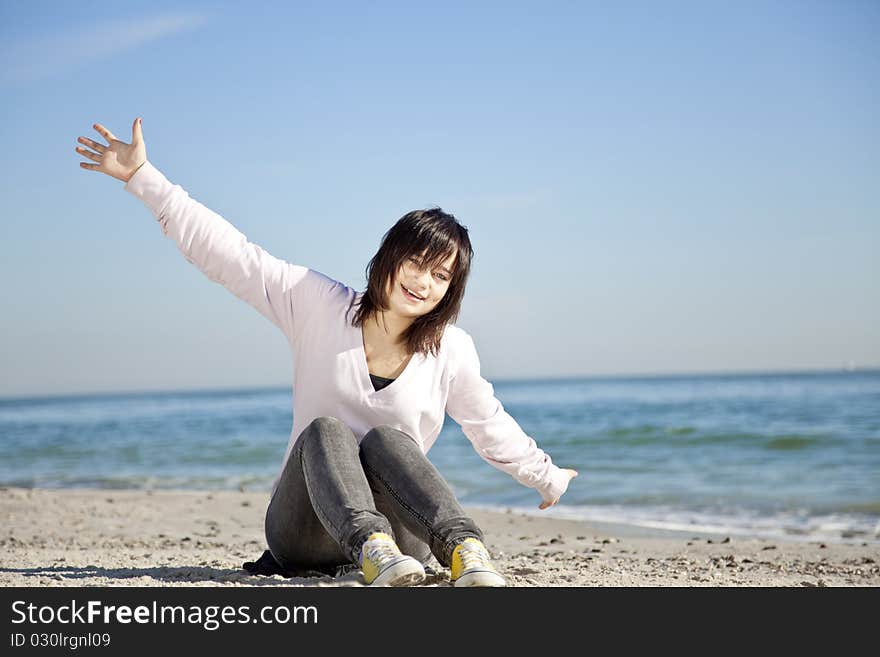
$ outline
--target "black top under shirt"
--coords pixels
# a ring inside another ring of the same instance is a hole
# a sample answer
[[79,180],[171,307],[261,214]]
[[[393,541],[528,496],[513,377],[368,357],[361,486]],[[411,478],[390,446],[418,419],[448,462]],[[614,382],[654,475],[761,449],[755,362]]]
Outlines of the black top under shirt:
[[378,376],[371,373],[370,375],[371,381],[375,390],[377,391],[385,387],[396,379],[391,378],[387,378]]

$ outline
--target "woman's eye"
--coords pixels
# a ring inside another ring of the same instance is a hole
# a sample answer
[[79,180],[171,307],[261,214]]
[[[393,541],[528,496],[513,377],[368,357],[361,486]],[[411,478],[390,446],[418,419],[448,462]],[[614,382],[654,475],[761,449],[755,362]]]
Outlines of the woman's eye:
[[[413,264],[420,269],[422,268],[422,264],[414,257],[408,257],[408,261]],[[436,277],[445,282],[449,280],[449,278],[442,274],[434,274]]]

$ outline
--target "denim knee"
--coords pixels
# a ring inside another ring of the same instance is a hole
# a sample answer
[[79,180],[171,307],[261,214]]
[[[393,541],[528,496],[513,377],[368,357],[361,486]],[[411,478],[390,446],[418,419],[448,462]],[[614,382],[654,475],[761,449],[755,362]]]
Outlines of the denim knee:
[[373,448],[383,449],[384,446],[397,443],[400,440],[408,440],[421,451],[421,449],[413,438],[408,434],[399,429],[390,425],[380,425],[369,430],[364,436],[360,444],[361,450],[369,450]]
[[353,432],[349,426],[343,421],[331,416],[319,416],[310,422],[301,433],[301,438],[315,437],[319,437],[323,440],[340,440],[357,442]]
[[350,427],[343,421],[333,416],[318,416],[309,423],[308,427],[313,428],[323,433],[345,432],[350,431]]

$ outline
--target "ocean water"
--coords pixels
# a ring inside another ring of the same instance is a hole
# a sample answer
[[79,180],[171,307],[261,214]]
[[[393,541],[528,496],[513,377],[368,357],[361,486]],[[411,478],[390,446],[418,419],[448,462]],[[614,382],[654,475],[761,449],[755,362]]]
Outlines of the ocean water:
[[[481,460],[457,425],[449,418],[429,455],[464,505],[525,511],[652,530],[880,544],[880,370],[866,371],[513,381],[495,381],[495,391],[505,408],[559,465],[580,471],[558,506],[539,513],[539,496]],[[268,493],[284,454],[292,420],[290,389],[141,393],[0,400],[0,485],[59,488],[80,487],[155,489],[243,489]]]

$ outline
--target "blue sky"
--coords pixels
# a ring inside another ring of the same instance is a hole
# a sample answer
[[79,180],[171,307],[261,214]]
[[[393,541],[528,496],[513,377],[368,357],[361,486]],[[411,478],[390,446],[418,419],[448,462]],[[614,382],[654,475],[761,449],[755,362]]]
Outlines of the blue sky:
[[1,2],[0,6],[0,91],[3,97],[4,254],[1,262],[0,395],[290,385],[291,367],[286,341],[273,325],[187,263],[141,203],[110,177],[80,169],[75,140],[100,121],[128,142],[133,119],[141,115],[150,162],[273,254],[364,289],[364,268],[389,226],[410,209],[440,205],[469,228],[476,256],[459,324],[474,336],[487,379],[880,367],[880,74],[880,6],[875,2],[518,2],[372,3]]

